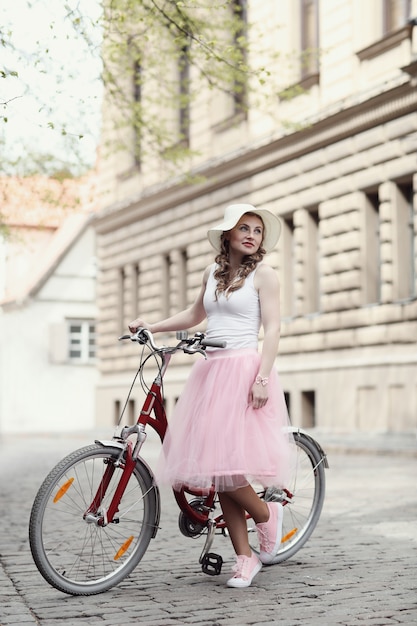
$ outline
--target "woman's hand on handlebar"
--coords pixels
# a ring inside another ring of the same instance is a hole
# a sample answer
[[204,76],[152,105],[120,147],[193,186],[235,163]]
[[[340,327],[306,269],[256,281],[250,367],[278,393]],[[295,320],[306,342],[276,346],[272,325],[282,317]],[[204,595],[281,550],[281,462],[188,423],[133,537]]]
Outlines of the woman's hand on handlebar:
[[138,328],[144,328],[151,331],[151,325],[147,323],[142,319],[141,318],[137,318],[130,323],[129,322],[128,327],[131,333],[135,333],[136,332]]

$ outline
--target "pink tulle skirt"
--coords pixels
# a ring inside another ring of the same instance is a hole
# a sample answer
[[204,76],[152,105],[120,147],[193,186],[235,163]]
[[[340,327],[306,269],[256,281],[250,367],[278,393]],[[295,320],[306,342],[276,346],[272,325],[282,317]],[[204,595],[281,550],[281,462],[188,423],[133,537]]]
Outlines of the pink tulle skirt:
[[273,485],[283,486],[289,476],[291,447],[289,434],[285,429],[288,425],[288,415],[277,372],[274,368],[269,377],[267,404],[262,408],[254,410],[247,400],[260,365],[260,354],[255,350],[247,349],[235,350],[218,350],[208,353],[207,360],[202,359],[195,363],[171,418],[156,471],[156,479],[159,484],[168,484],[179,490],[182,486],[207,491],[213,484],[217,491],[230,491],[254,482],[266,487]]

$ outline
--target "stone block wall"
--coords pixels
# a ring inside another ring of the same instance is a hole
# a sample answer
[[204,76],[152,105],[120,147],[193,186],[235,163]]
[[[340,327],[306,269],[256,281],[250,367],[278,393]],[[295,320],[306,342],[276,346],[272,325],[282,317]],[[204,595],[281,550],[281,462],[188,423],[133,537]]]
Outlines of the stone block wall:
[[[205,178],[200,184],[180,184],[175,179],[146,186],[140,174],[128,184],[121,184],[96,221],[100,275],[98,284],[100,385],[98,389],[98,422],[113,423],[138,362],[137,346],[118,344],[117,338],[137,314],[151,322],[182,309],[193,301],[200,287],[202,273],[214,256],[206,237],[207,229],[221,219],[227,203],[247,202],[273,210],[283,221],[282,235],[276,250],[266,259],[279,274],[281,286],[281,339],[277,363],[294,425],[341,431],[417,431],[416,341],[417,337],[417,93],[413,85],[412,26],[373,45],[375,33],[358,34],[362,2],[340,0],[335,11],[327,3],[322,12],[323,33],[341,47],[322,59],[320,81],[292,103],[280,104],[281,115],[306,120],[305,128],[287,133],[272,131],[268,122],[262,127],[259,114],[251,111],[247,119],[226,135],[217,127],[204,129],[200,116],[199,140],[207,146],[207,154],[199,159],[198,173]],[[172,407],[184,384],[192,359],[178,355],[164,383],[168,408]],[[283,8],[293,20],[293,3],[283,2]],[[142,395],[138,389],[131,395],[137,409]],[[398,64],[409,62],[408,75]],[[387,80],[382,80],[385,65]]]

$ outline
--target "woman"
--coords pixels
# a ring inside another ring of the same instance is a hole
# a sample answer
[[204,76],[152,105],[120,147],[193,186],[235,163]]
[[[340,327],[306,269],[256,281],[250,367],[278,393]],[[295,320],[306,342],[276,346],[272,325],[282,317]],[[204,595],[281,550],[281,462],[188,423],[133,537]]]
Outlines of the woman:
[[[149,324],[139,318],[128,324],[132,333],[142,326],[154,333],[188,329],[207,319],[207,338],[227,341],[226,349],[207,349],[207,359],[196,362],[172,416],[156,475],[159,483],[167,483],[178,489],[182,484],[207,491],[213,483],[218,492],[224,518],[237,558],[233,577],[226,582],[229,587],[248,587],[264,563],[272,563],[280,545],[283,513],[282,505],[261,500],[249,482],[256,481],[265,487],[284,484],[288,472],[290,448],[284,429],[288,422],[284,398],[274,366],[280,336],[279,285],[275,270],[262,262],[265,253],[271,251],[277,243],[281,228],[280,220],[270,212],[247,204],[236,204],[226,208],[224,221],[208,231],[209,241],[218,253],[213,264],[205,269],[200,292],[191,307],[157,323]],[[246,520],[247,511],[256,523],[260,545],[259,556],[249,546]],[[258,353],[258,337],[261,324],[264,330],[262,352]]]

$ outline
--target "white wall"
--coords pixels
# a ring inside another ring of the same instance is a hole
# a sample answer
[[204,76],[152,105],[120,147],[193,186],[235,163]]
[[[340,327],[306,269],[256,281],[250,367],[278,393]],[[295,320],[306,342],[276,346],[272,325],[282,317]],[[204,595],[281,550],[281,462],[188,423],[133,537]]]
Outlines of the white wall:
[[57,363],[50,357],[54,354],[53,335],[50,330],[60,325],[64,330],[66,318],[96,319],[95,292],[95,243],[93,231],[89,227],[55,269],[52,275],[34,297],[23,304],[10,305],[0,313],[0,433],[49,432],[88,430],[94,426],[94,404],[95,388],[98,376],[95,364],[74,364],[67,362]]

